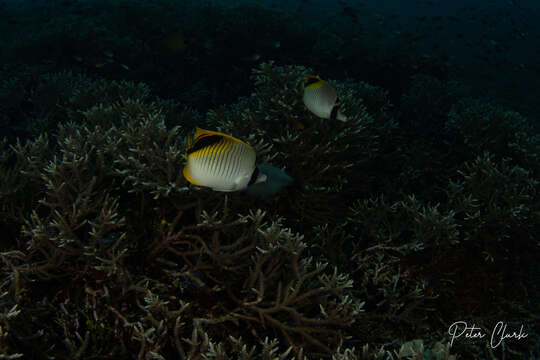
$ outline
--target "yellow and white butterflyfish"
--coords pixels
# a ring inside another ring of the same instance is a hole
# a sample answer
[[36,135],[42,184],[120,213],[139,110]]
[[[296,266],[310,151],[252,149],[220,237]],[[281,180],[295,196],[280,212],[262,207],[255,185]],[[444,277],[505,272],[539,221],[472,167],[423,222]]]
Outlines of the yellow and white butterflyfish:
[[306,74],[306,81],[303,94],[303,101],[306,107],[316,116],[324,119],[328,119],[346,121],[347,117],[340,112],[338,101],[338,96],[334,87],[329,83],[314,75]]
[[255,165],[256,155],[255,150],[249,145],[241,140],[222,133],[203,129],[197,127],[194,135],[188,137],[186,153],[187,162],[183,170],[184,177],[191,183],[198,186],[209,187],[216,191],[224,191],[228,192],[242,190],[253,184],[267,180],[266,176],[258,171]]

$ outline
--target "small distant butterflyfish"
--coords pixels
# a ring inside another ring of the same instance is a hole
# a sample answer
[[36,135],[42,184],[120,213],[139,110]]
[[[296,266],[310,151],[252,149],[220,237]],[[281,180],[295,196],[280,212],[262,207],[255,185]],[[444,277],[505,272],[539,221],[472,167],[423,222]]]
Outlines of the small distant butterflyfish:
[[273,166],[267,165],[261,165],[257,167],[260,174],[266,175],[266,180],[262,182],[256,183],[247,187],[246,192],[249,195],[259,197],[267,197],[272,196],[276,194],[286,187],[293,183],[293,178],[288,175],[283,171]]
[[187,162],[183,170],[183,174],[186,180],[197,186],[209,187],[216,191],[223,191],[228,192],[242,190],[249,186],[266,180],[266,175],[260,173],[255,165],[256,155],[255,150],[249,145],[241,140],[222,133],[202,129],[197,127],[193,136],[188,136],[186,150]]
[[338,97],[336,90],[332,85],[316,76],[308,74],[306,74],[306,81],[303,94],[303,101],[306,107],[315,115],[319,118],[344,121],[348,120],[346,116],[342,114],[339,108]]

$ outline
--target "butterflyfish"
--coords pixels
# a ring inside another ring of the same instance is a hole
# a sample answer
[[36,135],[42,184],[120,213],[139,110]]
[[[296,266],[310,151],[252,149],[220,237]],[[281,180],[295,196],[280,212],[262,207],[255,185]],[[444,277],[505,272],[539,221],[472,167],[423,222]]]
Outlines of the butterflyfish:
[[266,175],[260,173],[255,164],[256,158],[256,152],[250,145],[237,138],[218,132],[202,129],[197,127],[193,136],[188,136],[186,150],[187,162],[183,170],[183,174],[186,180],[195,185],[209,187],[216,191],[232,192],[245,189],[249,186],[266,180]]
[[306,81],[303,94],[303,101],[306,107],[315,115],[320,118],[327,119],[345,121],[347,120],[346,116],[342,114],[339,108],[338,97],[336,90],[332,85],[316,76],[308,74],[306,76]]

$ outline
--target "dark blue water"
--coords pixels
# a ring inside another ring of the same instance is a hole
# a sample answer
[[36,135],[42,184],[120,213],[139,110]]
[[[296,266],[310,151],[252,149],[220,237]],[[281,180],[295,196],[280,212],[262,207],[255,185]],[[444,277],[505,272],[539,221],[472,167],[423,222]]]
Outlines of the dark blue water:
[[[462,79],[475,88],[477,92],[496,98],[499,102],[511,104],[515,108],[533,118],[538,118],[538,99],[539,91],[536,80],[540,74],[540,51],[539,4],[534,1],[464,1],[319,1],[315,0],[293,1],[208,1],[199,3],[216,4],[258,4],[287,14],[292,22],[303,24],[337,49],[320,47],[309,50],[312,57],[340,56],[329,51],[334,49],[347,57],[347,43],[353,38],[359,37],[376,51],[384,52],[388,55],[398,52],[407,52],[411,57],[423,58],[444,65],[449,76],[456,79]],[[42,32],[58,31],[64,21],[64,26],[71,28],[77,24],[94,16],[99,18],[103,15],[97,2],[68,0],[64,1],[5,1],[1,3],[8,21],[2,23],[0,37],[9,41],[30,41]],[[356,71],[355,77],[361,79],[362,70],[342,68],[331,75],[342,78]],[[246,47],[236,50],[240,58],[244,59],[257,55],[258,49]],[[281,41],[285,52],[288,40],[275,33],[264,41]],[[75,49],[64,49],[62,56],[81,56],[81,54],[69,54]],[[189,18],[179,18],[177,25],[189,23]],[[343,65],[327,63],[328,67],[338,68]],[[276,57],[265,53],[263,60]],[[250,64],[240,63],[238,68]],[[98,27],[95,36],[100,36]],[[10,51],[5,46],[1,51]],[[56,63],[60,59],[50,59]],[[378,79],[365,79],[374,82]]]
[[[0,352],[7,354],[24,353],[26,359],[119,358],[183,358],[191,350],[195,359],[217,357],[194,344],[206,336],[234,359],[244,346],[259,355],[266,338],[279,340],[274,356],[304,347],[308,358],[346,358],[339,350],[360,354],[361,347],[388,359],[424,340],[424,359],[447,358],[448,328],[455,321],[473,322],[487,332],[501,321],[514,331],[523,326],[529,338],[509,339],[499,349],[479,340],[459,339],[449,352],[459,358],[535,359],[540,354],[539,305],[540,162],[540,0],[266,0],[260,1],[0,0],[0,279],[0,314],[1,325]],[[257,166],[269,182],[254,183],[247,191],[217,192],[184,179],[187,164],[184,137],[196,126],[225,132],[257,148]],[[317,118],[305,101],[307,68],[337,89],[329,114],[343,110],[350,122]],[[345,298],[364,303],[363,311],[350,316]],[[325,271],[303,273],[321,262],[330,264]],[[341,280],[328,281],[335,265]],[[353,281],[347,289],[337,287],[346,277]],[[267,217],[253,225],[263,211]]]

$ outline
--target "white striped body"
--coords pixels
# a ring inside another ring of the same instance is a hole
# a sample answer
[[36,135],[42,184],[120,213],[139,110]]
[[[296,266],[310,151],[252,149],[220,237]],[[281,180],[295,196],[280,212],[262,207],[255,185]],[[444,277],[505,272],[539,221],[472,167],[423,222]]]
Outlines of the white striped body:
[[341,113],[337,107],[337,102],[338,96],[334,87],[327,82],[317,77],[310,75],[306,75],[307,84],[304,89],[303,97],[303,101],[306,107],[316,116],[325,119],[330,119],[333,117],[338,120],[342,121],[346,121],[346,117]]
[[188,146],[187,164],[184,168],[184,176],[187,180],[195,185],[209,187],[216,191],[235,191],[245,189],[251,181],[263,181],[260,177],[253,179],[255,168],[256,153],[252,147],[240,140],[227,135],[197,128],[194,140]]

